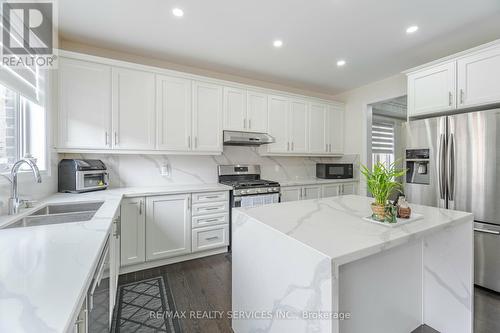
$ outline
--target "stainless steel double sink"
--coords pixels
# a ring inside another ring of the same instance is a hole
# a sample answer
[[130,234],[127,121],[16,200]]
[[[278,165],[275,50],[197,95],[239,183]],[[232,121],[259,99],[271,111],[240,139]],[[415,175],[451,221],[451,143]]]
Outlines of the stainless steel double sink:
[[33,213],[13,223],[4,228],[15,228],[46,225],[87,221],[92,219],[98,209],[102,206],[103,202],[100,202],[76,203],[54,204],[50,204],[39,209]]

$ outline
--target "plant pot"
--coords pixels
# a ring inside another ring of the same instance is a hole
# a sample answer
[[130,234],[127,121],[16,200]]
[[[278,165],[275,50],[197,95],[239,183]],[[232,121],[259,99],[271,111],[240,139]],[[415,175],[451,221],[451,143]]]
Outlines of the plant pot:
[[373,214],[378,220],[383,221],[385,218],[387,213],[386,212],[386,206],[384,205],[380,205],[372,202],[371,207]]

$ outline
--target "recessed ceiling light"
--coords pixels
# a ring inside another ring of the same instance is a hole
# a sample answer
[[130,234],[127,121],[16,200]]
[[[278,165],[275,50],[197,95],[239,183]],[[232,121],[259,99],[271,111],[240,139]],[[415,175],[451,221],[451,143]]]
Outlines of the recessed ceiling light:
[[411,34],[417,31],[419,28],[418,26],[414,25],[415,26],[411,26],[406,29],[406,33],[409,34]]
[[172,14],[177,17],[182,17],[184,14],[183,10],[179,8],[173,8],[172,10]]
[[345,65],[346,63],[346,61],[344,60],[338,60],[336,64],[337,64],[338,67],[341,67]]
[[279,40],[275,40],[273,43],[273,46],[277,48],[279,48],[283,46],[283,41]]

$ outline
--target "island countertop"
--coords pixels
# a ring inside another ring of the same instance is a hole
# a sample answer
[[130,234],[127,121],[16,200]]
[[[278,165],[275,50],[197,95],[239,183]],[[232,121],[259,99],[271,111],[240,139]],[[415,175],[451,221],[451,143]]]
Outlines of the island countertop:
[[392,228],[368,222],[362,218],[371,215],[370,205],[374,199],[355,195],[349,195],[314,200],[296,201],[250,208],[240,208],[233,223],[261,223],[286,235],[312,248],[329,257],[339,265],[354,261],[424,236],[442,229],[453,224],[471,222],[472,214],[463,212],[418,205],[411,205],[412,212],[424,215],[422,219]]

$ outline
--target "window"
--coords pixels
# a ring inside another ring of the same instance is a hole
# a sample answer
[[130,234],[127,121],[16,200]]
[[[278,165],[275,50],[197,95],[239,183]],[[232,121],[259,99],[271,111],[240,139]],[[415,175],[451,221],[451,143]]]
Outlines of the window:
[[372,123],[372,165],[374,165],[378,162],[381,162],[387,165],[392,164],[395,160],[394,148],[395,144],[395,126],[394,122],[386,119],[382,119],[374,116]]
[[0,84],[0,172],[7,172],[15,161],[24,157],[34,158],[40,170],[47,170],[46,141],[46,123],[45,108],[4,85]]

